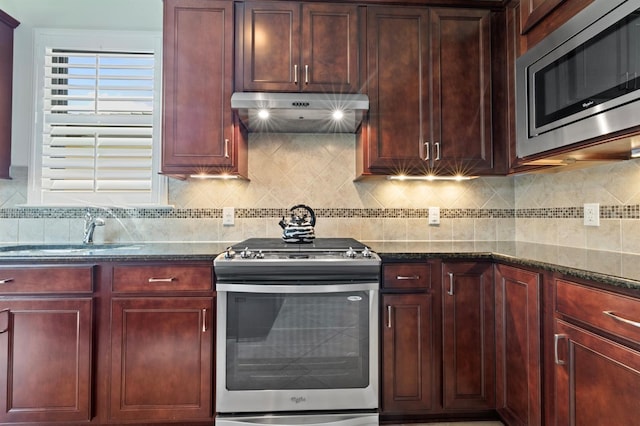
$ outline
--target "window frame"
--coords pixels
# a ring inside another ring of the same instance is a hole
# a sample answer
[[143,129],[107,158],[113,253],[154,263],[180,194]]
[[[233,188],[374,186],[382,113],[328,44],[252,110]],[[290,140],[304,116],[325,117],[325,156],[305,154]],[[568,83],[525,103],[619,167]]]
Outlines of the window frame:
[[[167,177],[159,173],[161,165],[162,93],[162,33],[158,31],[133,31],[54,29],[36,28],[34,32],[34,47],[33,51],[34,67],[34,123],[29,164],[27,204],[31,206],[97,206],[130,207],[167,206],[168,196],[168,186]],[[148,193],[120,191],[99,192],[89,191],[61,191],[51,192],[42,189],[42,173],[45,115],[44,111],[45,61],[47,48],[71,49],[93,51],[154,51],[154,71],[153,130],[152,145],[152,158],[151,189]]]

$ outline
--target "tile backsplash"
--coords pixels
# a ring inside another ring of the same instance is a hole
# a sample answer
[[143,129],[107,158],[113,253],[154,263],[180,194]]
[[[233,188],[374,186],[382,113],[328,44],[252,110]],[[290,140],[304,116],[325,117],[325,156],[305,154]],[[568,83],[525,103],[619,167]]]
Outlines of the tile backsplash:
[[[83,214],[89,208],[106,219],[106,226],[96,230],[95,242],[150,241],[237,241],[250,237],[278,237],[281,231],[278,222],[294,204],[308,204],[317,214],[316,235],[323,237],[348,236],[367,241],[382,240],[486,241],[513,240],[598,248],[614,251],[640,252],[640,185],[634,188],[640,174],[640,163],[632,161],[562,173],[524,175],[512,177],[485,177],[463,182],[407,182],[389,181],[381,177],[355,182],[355,135],[252,134],[249,143],[249,181],[169,181],[169,202],[172,208],[108,209],[86,206],[67,208],[25,208],[27,183],[26,168],[13,168],[13,180],[0,181],[0,243],[81,241]],[[601,226],[596,229],[582,226],[582,204],[588,202],[601,203]],[[430,206],[440,206],[441,224],[436,226],[428,226],[427,213]],[[235,226],[222,226],[222,207],[235,207]]]

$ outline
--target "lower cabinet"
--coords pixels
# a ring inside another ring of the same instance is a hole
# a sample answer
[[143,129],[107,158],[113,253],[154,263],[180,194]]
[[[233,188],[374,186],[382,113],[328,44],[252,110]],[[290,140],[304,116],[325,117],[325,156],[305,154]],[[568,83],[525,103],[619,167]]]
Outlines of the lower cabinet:
[[495,409],[495,380],[494,297],[493,264],[489,262],[444,262],[442,266],[442,297],[443,409],[448,410],[482,411]]
[[555,426],[581,425],[598,426],[639,424],[640,412],[638,397],[640,389],[640,299],[630,297],[596,289],[563,279],[556,279],[554,355],[555,361]]
[[382,268],[381,329],[382,344],[381,412],[386,415],[399,415],[429,412],[439,408],[439,347],[437,336],[439,322],[434,312],[434,283],[439,278],[440,264],[439,259],[430,261],[391,263],[384,264]]
[[414,294],[385,294],[382,298],[383,314],[382,349],[382,410],[386,413],[417,412],[434,409],[434,375],[437,370],[435,366],[434,329],[432,307],[432,295],[416,293]]
[[191,420],[206,419],[212,416],[212,394],[213,302],[213,298],[185,297],[141,297],[137,298],[113,298],[112,303],[111,332],[111,355],[110,420],[124,421],[145,420]]
[[74,422],[87,422],[91,419],[92,383],[92,298],[63,298],[42,297],[35,298],[0,299],[0,423],[53,422],[67,424]]
[[499,264],[495,266],[496,346],[496,407],[502,417],[509,425],[538,426],[542,424],[542,369],[541,365],[542,307],[542,274],[505,265]]
[[558,355],[556,363],[556,425],[578,425],[601,426],[638,424],[640,413],[638,398],[640,391],[640,352],[631,349],[561,320],[556,320],[556,331],[561,340],[556,344],[565,346],[564,351],[557,346],[556,351],[565,353]]

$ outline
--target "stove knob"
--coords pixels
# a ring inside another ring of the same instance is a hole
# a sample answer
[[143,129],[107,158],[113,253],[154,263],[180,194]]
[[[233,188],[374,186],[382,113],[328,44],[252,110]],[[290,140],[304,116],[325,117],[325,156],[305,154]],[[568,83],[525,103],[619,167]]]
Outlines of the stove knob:
[[245,248],[240,254],[241,258],[246,259],[251,257],[252,253],[248,248],[249,247],[245,247]]
[[357,252],[351,247],[349,247],[345,254],[347,258],[355,258],[357,254]]
[[372,257],[372,253],[370,249],[369,248],[365,246],[362,252],[362,256],[365,258],[370,258]]
[[224,256],[225,259],[232,259],[234,258],[236,254],[232,247],[228,247],[225,251]]
[[256,259],[264,259],[264,252],[263,254],[262,250],[259,250],[257,254],[255,256]]

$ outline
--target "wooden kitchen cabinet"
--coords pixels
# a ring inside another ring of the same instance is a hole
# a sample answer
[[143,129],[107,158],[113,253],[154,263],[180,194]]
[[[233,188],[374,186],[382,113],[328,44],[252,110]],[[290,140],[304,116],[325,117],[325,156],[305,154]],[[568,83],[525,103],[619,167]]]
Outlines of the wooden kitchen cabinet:
[[10,179],[11,151],[12,104],[13,51],[13,31],[20,23],[0,9],[0,92],[2,95],[0,98],[0,179]]
[[0,423],[58,423],[87,422],[91,419],[92,405],[93,301],[91,295],[93,288],[93,269],[91,265],[71,266],[49,265],[38,266],[20,265],[3,265],[0,269],[0,280],[3,284],[0,290]]
[[553,348],[555,363],[555,424],[559,426],[588,424],[594,426],[620,424],[637,424],[640,411],[636,397],[640,391],[640,329],[639,325],[640,299],[587,286],[571,280],[560,278],[555,280],[555,332]]
[[637,424],[640,413],[637,396],[640,391],[640,352],[561,320],[556,320],[557,346],[558,357],[555,368],[556,378],[556,413],[555,424],[559,426],[578,425],[600,426]]
[[491,12],[487,10],[466,9],[386,7],[369,6],[367,10],[367,46],[366,61],[368,80],[367,91],[370,99],[369,122],[358,136],[357,176],[381,174],[431,174],[490,173],[494,165],[492,134]]
[[495,305],[494,296],[493,265],[489,262],[443,262],[442,269],[443,394],[443,409],[448,410],[491,410],[495,408],[495,324],[494,319]]
[[541,363],[542,309],[542,274],[498,263],[495,268],[496,344],[496,407],[501,416],[511,425],[523,425],[534,426],[542,424],[542,372]]
[[113,266],[110,335],[110,369],[109,422],[178,421],[193,421],[210,419],[213,414],[213,340],[215,319],[212,264],[208,263],[175,263],[117,264]]
[[437,282],[439,270],[439,261],[412,263],[391,263],[383,265],[383,291],[381,307],[382,350],[381,407],[383,415],[422,413],[439,408],[439,359],[437,339],[438,323],[434,314],[434,296],[432,292],[432,283]]
[[162,173],[182,177],[198,174],[232,174],[247,177],[247,134],[234,116],[230,103],[233,87],[233,47],[234,10],[232,1],[198,0],[165,0],[164,4],[163,49],[163,108]]
[[120,421],[199,420],[211,418],[213,411],[212,373],[213,323],[213,297],[155,297],[123,298],[117,297],[112,300],[111,337],[111,368],[110,421]]
[[237,7],[244,15],[238,18],[237,38],[236,91],[250,91],[356,93],[360,92],[359,59],[359,6],[347,4],[282,2],[245,2]]

